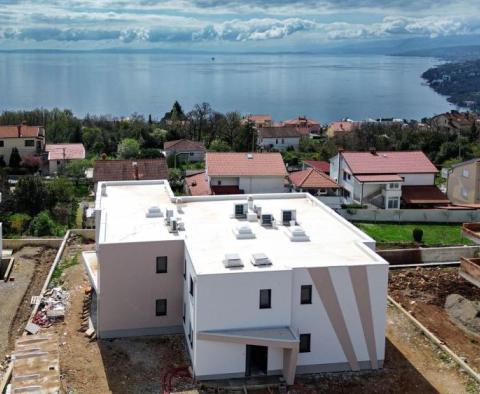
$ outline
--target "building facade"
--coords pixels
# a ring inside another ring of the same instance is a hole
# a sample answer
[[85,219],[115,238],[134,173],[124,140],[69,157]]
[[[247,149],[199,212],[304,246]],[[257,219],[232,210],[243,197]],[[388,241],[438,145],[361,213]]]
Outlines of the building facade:
[[100,338],[170,333],[184,333],[194,375],[198,379],[203,379],[265,375],[282,375],[292,385],[296,374],[326,371],[345,371],[382,368],[385,349],[385,322],[388,264],[376,254],[374,241],[309,194],[301,193],[174,198],[167,181],[101,182],[96,201],[96,251],[83,253],[84,263],[97,296],[97,332]]
[[435,185],[435,176],[438,171],[422,151],[389,152],[378,152],[373,149],[368,152],[340,152],[330,160],[330,177],[338,183],[344,190],[344,198],[350,203],[366,204],[383,209],[399,209],[401,204],[410,205],[436,205],[448,204],[448,199]]
[[175,160],[180,163],[181,161],[190,162],[200,162],[205,160],[205,154],[206,150],[203,144],[199,142],[186,139],[180,139],[182,140],[168,141],[164,143],[164,149],[166,157],[170,156],[175,155]]
[[0,158],[1,156],[7,165],[8,165],[12,151],[15,147],[17,149],[22,159],[31,156],[39,156],[44,151],[45,143],[45,131],[43,127],[39,126],[30,126],[23,124],[18,125],[8,126],[0,126]]
[[465,204],[470,205],[480,204],[480,163],[479,159],[473,159],[452,166],[448,173],[447,186],[447,195],[452,204],[461,205]]

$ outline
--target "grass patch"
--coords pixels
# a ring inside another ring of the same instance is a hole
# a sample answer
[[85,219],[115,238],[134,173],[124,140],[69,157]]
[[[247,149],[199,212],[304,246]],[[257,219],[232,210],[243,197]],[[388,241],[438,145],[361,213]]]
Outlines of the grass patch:
[[50,282],[53,287],[57,287],[60,283],[60,279],[65,269],[77,265],[79,262],[79,252],[74,255],[68,259],[64,259],[58,263],[52,275],[51,282]]
[[467,245],[473,245],[473,242],[462,236],[461,229],[461,225],[457,224],[432,224],[424,223],[410,224],[368,223],[355,223],[359,228],[380,243],[409,243],[413,242],[412,230],[420,227],[423,231],[423,244],[427,246]]

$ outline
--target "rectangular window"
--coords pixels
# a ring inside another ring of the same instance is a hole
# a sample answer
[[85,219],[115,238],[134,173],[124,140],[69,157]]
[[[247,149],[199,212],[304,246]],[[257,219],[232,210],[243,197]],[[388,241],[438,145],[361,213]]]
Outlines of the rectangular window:
[[390,183],[389,186],[390,189],[396,189],[398,188],[398,184],[396,183]]
[[388,208],[391,209],[398,209],[399,207],[399,199],[397,198],[389,198],[388,201]]
[[183,275],[184,279],[186,279],[187,263],[187,261],[185,258],[184,262],[184,266]]
[[4,147],[4,141],[2,140],[0,140],[0,147]]
[[183,313],[182,318],[184,323],[185,323],[186,309],[186,305],[184,301],[183,306]]
[[25,147],[34,147],[34,140],[26,140],[24,141]]
[[343,180],[347,180],[347,174],[344,170],[343,173]]
[[271,289],[262,289],[260,290],[260,294],[259,305],[260,309],[270,309],[271,307]]
[[190,347],[193,347],[193,332],[192,328],[191,323],[189,323],[189,327],[188,338],[190,345]]
[[157,257],[156,258],[156,273],[167,273],[167,256],[159,256]]
[[310,352],[311,334],[300,334],[299,352],[302,353],[306,353]]
[[310,285],[302,285],[301,288],[301,304],[312,304],[312,286]]
[[163,316],[167,315],[167,299],[157,299],[156,302],[156,316]]
[[189,292],[192,297],[194,296],[194,282],[191,276],[190,277],[190,285]]

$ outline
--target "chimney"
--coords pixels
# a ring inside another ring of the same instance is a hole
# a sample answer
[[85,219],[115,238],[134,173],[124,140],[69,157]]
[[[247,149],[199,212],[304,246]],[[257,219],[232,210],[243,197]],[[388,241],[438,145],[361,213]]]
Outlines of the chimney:
[[375,147],[371,147],[370,146],[369,151],[372,155],[377,155],[377,152]]
[[138,163],[136,162],[132,162],[132,164],[134,175],[134,180],[139,180],[139,178]]
[[102,153],[101,156],[101,160],[106,160],[107,159],[107,155],[104,153]]
[[17,131],[18,137],[19,139],[22,135],[22,132],[21,131],[22,125],[20,124],[18,125],[17,126]]

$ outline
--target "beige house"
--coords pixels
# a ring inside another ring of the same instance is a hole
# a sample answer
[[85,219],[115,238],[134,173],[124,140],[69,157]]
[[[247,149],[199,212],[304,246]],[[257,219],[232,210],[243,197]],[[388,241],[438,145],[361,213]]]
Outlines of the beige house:
[[45,129],[41,126],[30,126],[23,124],[18,125],[0,126],[0,155],[8,166],[11,154],[13,148],[17,148],[22,159],[29,156],[39,155],[43,152],[45,145]]
[[450,169],[447,182],[447,194],[449,199],[452,203],[457,205],[468,204],[480,204],[480,194],[479,190],[480,178],[480,159],[473,159],[455,165]]

